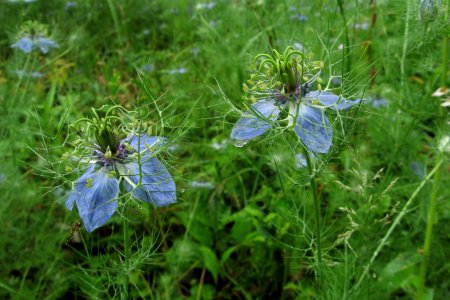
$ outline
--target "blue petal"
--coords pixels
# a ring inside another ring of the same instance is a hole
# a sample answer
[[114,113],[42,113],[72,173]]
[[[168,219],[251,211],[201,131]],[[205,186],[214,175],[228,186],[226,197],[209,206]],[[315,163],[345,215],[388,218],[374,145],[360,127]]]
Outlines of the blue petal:
[[40,48],[41,52],[45,54],[48,53],[49,48],[57,48],[58,46],[59,45],[55,42],[47,38],[43,37],[39,37],[37,40],[38,47]]
[[82,177],[77,180],[75,187],[68,196],[66,203],[66,207],[70,210],[72,210],[74,202],[76,202],[79,214],[87,231],[90,232],[103,225],[107,222],[117,209],[117,198],[119,190],[119,183],[117,179],[111,176],[105,166],[99,170],[95,170],[95,166],[91,166]]
[[139,135],[134,135],[127,137],[124,141],[128,142],[132,148],[133,147],[136,151],[142,152],[154,147],[162,147],[166,143],[166,139],[162,137],[153,136],[149,136],[146,134],[141,134]]
[[86,183],[88,178],[92,177],[92,173],[94,172],[95,166],[96,165],[90,165],[87,169],[85,173],[75,182],[75,186],[69,194],[66,201],[66,205],[67,209],[71,211],[76,200],[79,196],[79,189],[82,190],[82,182]]
[[363,99],[357,99],[353,101],[346,99],[345,99],[330,92],[326,91],[312,91],[305,96],[305,99],[309,99],[311,100],[318,99],[321,104],[330,108],[334,110],[344,110],[349,108],[354,105],[359,103]]
[[236,146],[242,146],[250,140],[265,133],[271,126],[271,125],[266,119],[273,121],[277,119],[280,112],[280,108],[275,103],[275,99],[271,99],[267,100],[261,100],[251,105],[258,115],[258,116],[250,112],[246,112],[237,122],[234,126],[232,130],[230,138]]
[[310,151],[318,153],[328,153],[331,146],[333,133],[327,117],[322,110],[307,106],[301,103],[299,115],[297,118],[297,125],[294,129],[296,133],[300,138],[302,142]]
[[[165,166],[157,159],[155,157],[143,156],[141,159],[142,185],[138,186],[141,177],[138,163],[134,162],[128,163],[125,165],[118,166],[119,171],[123,168],[124,175],[121,171],[121,176],[126,177],[124,181],[125,183],[125,189],[129,192],[133,191],[133,196],[139,200],[159,206],[165,206],[176,202],[176,186],[171,176]],[[129,179],[134,185],[130,184]]]
[[25,53],[31,53],[33,49],[34,45],[34,43],[32,39],[28,37],[22,37],[22,38],[10,47],[14,48],[18,48]]

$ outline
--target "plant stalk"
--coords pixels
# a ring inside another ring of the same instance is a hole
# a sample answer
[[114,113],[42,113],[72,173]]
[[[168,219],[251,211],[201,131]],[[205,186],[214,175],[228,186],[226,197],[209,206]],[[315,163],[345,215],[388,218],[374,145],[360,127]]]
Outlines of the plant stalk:
[[315,210],[315,223],[316,221],[315,233],[317,244],[316,254],[318,263],[320,264],[322,263],[321,244],[321,236],[320,225],[321,221],[320,206],[319,198],[317,194],[316,176],[313,169],[311,162],[310,154],[304,146],[304,153],[307,163],[308,170],[310,177],[310,181],[313,197],[314,206]]

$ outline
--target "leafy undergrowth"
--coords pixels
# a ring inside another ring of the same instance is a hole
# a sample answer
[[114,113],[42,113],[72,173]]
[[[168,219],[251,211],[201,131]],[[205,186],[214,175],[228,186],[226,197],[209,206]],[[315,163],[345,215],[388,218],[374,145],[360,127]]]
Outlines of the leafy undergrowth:
[[[289,1],[250,0],[244,1],[142,1],[14,1],[0,2],[0,187],[0,266],[0,298],[33,299],[411,299],[420,285],[420,267],[423,260],[427,222],[433,225],[423,300],[450,298],[450,268],[448,260],[450,204],[448,187],[448,113],[443,105],[448,94],[432,98],[433,92],[449,83],[442,66],[443,44],[448,33],[448,3],[431,12],[428,23],[419,18],[420,1],[373,1]],[[158,208],[129,198],[120,200],[118,212],[104,225],[90,234],[80,225],[77,210],[69,212],[63,203],[79,175],[64,157],[74,149],[74,139],[82,134],[68,125],[81,118],[93,116],[91,109],[114,104],[146,114],[139,120],[148,125],[152,133],[167,136],[171,143],[157,155],[168,169],[177,186],[177,204]],[[304,52],[309,59],[324,63],[317,85],[349,98],[365,97],[360,106],[347,112],[327,111],[334,134],[330,153],[314,156],[316,192],[311,184],[311,174],[295,160],[302,148],[294,132],[277,128],[239,148],[230,143],[230,133],[239,116],[239,110],[247,111],[242,86],[247,82],[254,56],[275,49],[284,50],[288,45]],[[35,32],[28,52],[18,41],[32,31],[41,32],[50,42],[46,47]],[[319,225],[315,214],[314,191],[319,196]],[[321,238],[321,260],[317,255],[317,227]],[[429,221],[432,200],[436,202],[436,215]]]

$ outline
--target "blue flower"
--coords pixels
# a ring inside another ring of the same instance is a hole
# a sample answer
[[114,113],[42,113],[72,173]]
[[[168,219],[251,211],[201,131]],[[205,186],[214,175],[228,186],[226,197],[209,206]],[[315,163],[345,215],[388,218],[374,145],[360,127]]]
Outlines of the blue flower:
[[35,37],[28,36],[24,36],[11,46],[13,48],[17,48],[21,50],[22,52],[26,53],[30,53],[35,49],[39,48],[40,50],[43,54],[47,54],[50,48],[58,48],[59,46],[56,42],[52,40],[42,36],[33,36]]
[[36,40],[36,44],[39,49],[40,49],[42,53],[47,54],[49,50],[49,48],[57,48],[59,47],[57,43],[47,38],[43,37],[38,37]]
[[24,70],[16,70],[15,72],[18,77],[21,78],[30,78],[30,77],[35,79],[42,78],[44,75],[40,72],[36,71],[32,72],[27,72]]
[[[301,97],[286,97],[277,91],[273,95],[258,101],[252,105],[251,109],[253,113],[247,112],[240,118],[234,126],[231,133],[231,139],[236,146],[244,146],[248,141],[261,135],[274,126],[279,116],[281,111],[288,111],[289,126],[293,126],[295,132],[301,141],[308,150],[317,153],[328,153],[331,146],[333,133],[330,122],[325,114],[325,109],[329,108],[336,111],[345,110],[360,102],[363,99],[358,99],[353,101],[345,99],[330,92],[326,91],[312,91]],[[301,89],[307,90],[307,85]]]
[[304,15],[300,14],[293,14],[295,15],[291,15],[290,19],[293,20],[297,20],[302,22],[306,22],[308,19],[308,17]]
[[[331,147],[333,133],[330,122],[325,114],[327,108],[337,111],[348,109],[363,99],[359,99],[352,101],[338,96],[328,91],[310,91],[313,85],[320,75],[320,70],[323,66],[322,62],[305,63],[305,56],[303,52],[290,46],[282,54],[273,48],[272,54],[258,54],[254,60],[256,73],[252,74],[247,82],[251,85],[251,89],[244,83],[244,90],[251,95],[250,99],[257,101],[251,105],[251,112],[244,113],[234,126],[230,137],[235,146],[242,147],[250,140],[259,136],[275,126],[280,127],[281,123],[287,129],[293,129],[306,149],[314,153],[328,153]],[[281,120],[277,121],[280,116],[284,116]]]
[[168,71],[169,74],[184,74],[188,72],[188,70],[186,68],[182,67],[183,68],[173,69]]
[[64,8],[65,11],[69,11],[68,10],[77,6],[77,3],[73,1],[68,1],[70,2],[67,2]]
[[388,101],[386,99],[382,98],[372,98],[371,101],[373,108],[378,109],[383,107],[387,107],[388,105]]
[[424,165],[421,162],[415,161],[411,163],[411,168],[414,173],[418,178],[423,179],[426,177],[426,169]]
[[22,52],[27,53],[31,53],[33,49],[34,45],[34,41],[29,37],[21,37],[17,42],[10,46],[13,48],[19,48]]
[[365,31],[367,31],[369,28],[369,24],[367,23],[356,23],[354,26],[355,29],[359,29]]
[[115,212],[118,206],[118,197],[121,184],[126,192],[130,193],[138,200],[158,206],[164,206],[176,202],[176,189],[175,184],[167,169],[154,155],[155,151],[164,144],[164,139],[143,134],[139,136],[133,135],[118,142],[115,153],[108,153],[110,149],[102,151],[100,146],[96,147],[93,158],[89,158],[90,165],[85,172],[76,182],[66,201],[66,207],[72,211],[75,202],[81,218],[87,231],[91,232],[106,223]]
[[146,72],[152,72],[154,69],[154,65],[152,64],[145,64],[142,66],[142,70]]

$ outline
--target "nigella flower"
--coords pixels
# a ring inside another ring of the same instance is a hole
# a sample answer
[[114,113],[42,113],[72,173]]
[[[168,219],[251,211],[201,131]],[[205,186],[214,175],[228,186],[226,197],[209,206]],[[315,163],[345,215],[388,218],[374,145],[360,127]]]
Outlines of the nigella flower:
[[176,189],[175,184],[166,167],[154,156],[156,151],[166,143],[163,138],[141,134],[130,135],[124,139],[117,141],[112,130],[106,126],[96,134],[98,144],[95,145],[92,157],[87,158],[89,165],[83,175],[75,182],[74,187],[67,197],[66,206],[71,211],[75,203],[86,230],[90,232],[103,225],[108,221],[118,208],[118,198],[121,191],[130,193],[138,200],[158,206],[164,206],[176,202]]
[[36,40],[36,44],[39,49],[40,49],[42,53],[47,54],[50,48],[58,48],[59,46],[57,43],[52,40],[45,37],[38,37]]
[[13,48],[19,48],[22,52],[27,53],[31,53],[34,47],[34,41],[29,37],[21,37],[17,42],[10,46]]
[[152,72],[154,69],[154,65],[152,64],[145,64],[142,66],[142,70],[146,72]]
[[77,3],[73,1],[68,1],[70,2],[67,2],[64,8],[65,11],[67,11],[72,8],[75,8],[77,5]]
[[39,48],[40,50],[43,54],[47,54],[50,48],[58,48],[59,46],[56,42],[50,39],[43,36],[24,36],[11,46],[13,48],[17,48],[21,50],[22,52],[26,53],[30,53],[35,49]]
[[306,48],[300,43],[296,42],[293,44],[293,48],[302,52],[306,52]]
[[367,31],[369,28],[369,24],[364,22],[365,23],[356,23],[354,26],[355,29],[359,29],[365,31]]
[[421,179],[425,178],[426,174],[426,170],[424,165],[421,162],[415,161],[413,162],[412,162],[410,166],[415,175],[420,179]]
[[304,15],[300,14],[293,14],[295,15],[291,15],[290,19],[293,20],[297,20],[302,22],[306,22],[308,19],[308,17]]
[[34,79],[42,78],[44,75],[40,72],[36,71],[32,72],[27,72],[24,70],[16,70],[15,72],[18,77],[21,78],[36,78]]
[[387,107],[388,105],[388,101],[384,98],[372,98],[371,101],[373,108],[378,109],[383,107]]
[[[275,77],[264,80],[265,74],[260,79],[260,84],[251,89],[253,95],[261,99],[251,105],[251,112],[244,113],[234,126],[231,133],[231,141],[240,148],[250,140],[263,134],[278,123],[287,122],[287,128],[293,128],[303,144],[309,151],[316,153],[328,153],[332,143],[333,132],[328,118],[325,113],[326,109],[338,111],[347,109],[361,101],[361,99],[352,101],[333,94],[328,91],[310,91],[312,85],[319,76],[319,72],[303,84],[301,82],[307,70],[300,70],[302,53],[289,47],[282,55],[275,51],[273,56],[265,55],[258,55],[256,59],[264,58],[263,64],[271,64],[275,67],[266,71],[266,73],[275,72]],[[276,82],[273,88],[266,88],[271,82]],[[283,120],[278,120],[282,114],[288,116]],[[258,91],[258,86],[263,86],[262,91]]]
[[173,69],[168,71],[169,74],[184,74],[188,72],[188,70],[187,69],[182,67],[183,68]]

